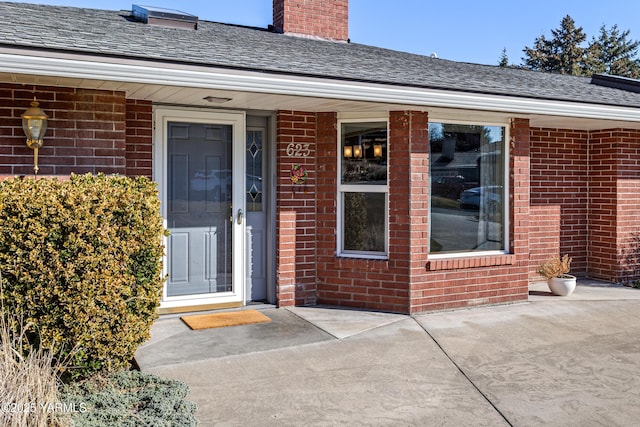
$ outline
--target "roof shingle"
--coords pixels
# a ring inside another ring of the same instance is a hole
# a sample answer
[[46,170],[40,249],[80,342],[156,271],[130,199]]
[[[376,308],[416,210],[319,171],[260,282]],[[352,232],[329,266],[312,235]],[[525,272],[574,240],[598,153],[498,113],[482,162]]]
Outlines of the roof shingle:
[[634,107],[640,107],[640,94],[613,88],[590,84],[590,78],[535,72],[526,70],[457,62],[358,44],[326,41],[283,35],[263,29],[224,24],[200,20],[196,31],[143,24],[132,19],[128,11],[113,11],[7,2],[0,2],[0,45],[6,47],[20,47],[73,52],[91,55],[106,55],[145,60],[191,63],[200,65],[356,81],[361,81],[421,88],[428,88],[519,97]]

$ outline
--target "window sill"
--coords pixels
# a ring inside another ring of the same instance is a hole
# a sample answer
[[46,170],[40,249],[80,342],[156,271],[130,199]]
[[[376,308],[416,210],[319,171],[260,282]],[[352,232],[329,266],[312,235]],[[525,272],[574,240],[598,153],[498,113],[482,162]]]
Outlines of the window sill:
[[504,254],[502,255],[481,256],[458,258],[448,258],[429,260],[426,266],[428,271],[451,270],[473,268],[488,267],[506,265],[511,265],[515,263],[515,255],[511,254]]
[[334,259],[334,267],[340,269],[354,269],[364,271],[389,271],[389,265],[388,258],[371,258],[341,257],[339,256]]

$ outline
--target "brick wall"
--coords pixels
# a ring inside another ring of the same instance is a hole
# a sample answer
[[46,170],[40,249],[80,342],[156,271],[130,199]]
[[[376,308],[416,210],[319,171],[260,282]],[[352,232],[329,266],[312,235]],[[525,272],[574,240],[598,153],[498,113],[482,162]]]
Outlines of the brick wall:
[[566,129],[531,128],[531,178],[530,255],[531,259],[530,274],[532,279],[541,279],[535,272],[539,264],[551,255],[569,254],[573,258],[572,273],[579,276],[585,276],[587,272],[589,194],[588,169],[589,132]]
[[126,100],[124,92],[39,86],[27,87],[20,85],[0,84],[0,175],[33,175],[33,150],[26,147],[20,116],[27,109],[35,94],[41,107],[49,117],[47,131],[44,138],[44,145],[39,151],[39,176],[67,176],[72,173],[96,173],[138,175],[151,176],[152,136],[152,116],[151,103],[144,101]]
[[404,299],[407,312],[418,311],[411,306],[423,304],[423,286],[427,281],[427,273],[425,267],[427,263],[429,240],[429,153],[428,114],[423,112],[407,111],[396,111],[389,114],[389,146],[391,150],[389,158],[389,263],[393,270],[397,272],[395,283],[406,286],[397,297]]
[[615,129],[592,132],[590,148],[589,185],[590,189],[589,206],[589,245],[588,276],[614,282],[626,282],[640,278],[640,199],[638,195],[640,176],[640,131],[635,131]]
[[[506,255],[428,260],[429,196],[428,115],[422,112],[400,111],[389,114],[389,235],[389,260],[341,258],[335,256],[337,154],[337,120],[335,114],[318,115],[317,220],[318,243],[317,247],[318,303],[408,313],[526,300],[528,295],[528,265],[529,143],[528,121],[515,121],[512,131],[511,187],[517,181],[519,186],[511,205],[512,214],[510,231],[512,254]],[[327,134],[320,139],[321,130]]]
[[[289,111],[280,111],[277,115],[277,209],[276,214],[277,230],[276,256],[278,260],[276,270],[276,292],[279,306],[315,304],[316,300],[316,193],[314,188],[316,176],[316,115],[312,113]],[[293,184],[291,171],[302,166],[306,168],[308,176],[304,184]]]
[[[327,133],[318,146],[318,183],[317,209],[318,215],[318,303],[409,313],[409,303],[412,257],[423,258],[421,271],[424,271],[424,248],[419,240],[414,242],[417,247],[415,255],[411,254],[410,241],[411,229],[409,186],[409,141],[411,136],[424,139],[424,129],[426,121],[426,113],[416,113],[414,122],[410,112],[399,112],[390,114],[388,142],[390,147],[388,172],[389,194],[389,260],[381,260],[335,257],[337,220],[336,203],[337,173],[337,119],[335,115],[321,115],[317,124]],[[416,217],[414,222],[424,224],[424,218]],[[417,174],[425,172],[418,167]],[[422,159],[416,161],[417,167],[421,163]],[[413,123],[416,129],[410,128]],[[425,228],[418,226],[418,230]]]
[[528,299],[529,235],[529,147],[530,141],[528,120],[513,119],[510,131],[509,185],[511,193],[509,200],[510,221],[509,240],[510,253],[502,255],[447,258],[438,258],[427,262],[427,272],[422,283],[413,284],[411,312],[418,312],[449,309],[474,306],[484,304],[496,304],[523,301]]
[[273,0],[273,25],[280,32],[318,37],[326,39],[345,41],[348,39],[348,0]]
[[40,175],[68,175],[72,173],[100,172],[109,173],[125,173],[125,100],[124,93],[118,92],[37,86],[33,88],[20,85],[0,84],[0,174],[28,175],[33,173],[33,151],[26,147],[20,116],[28,107],[35,94],[41,107],[49,117],[48,128],[44,138],[44,145],[39,151]]
[[126,172],[127,176],[141,176],[152,177],[153,120],[152,104],[150,101],[132,100],[127,99],[126,104]]

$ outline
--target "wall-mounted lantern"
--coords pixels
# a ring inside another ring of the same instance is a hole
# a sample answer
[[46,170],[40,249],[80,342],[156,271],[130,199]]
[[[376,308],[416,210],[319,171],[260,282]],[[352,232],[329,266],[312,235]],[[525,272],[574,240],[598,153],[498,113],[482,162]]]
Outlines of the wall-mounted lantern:
[[34,99],[31,103],[31,107],[29,108],[21,115],[22,119],[22,124],[24,132],[27,137],[26,145],[30,148],[34,150],[34,174],[37,174],[39,170],[38,165],[38,150],[43,144],[43,137],[47,129],[47,123],[48,117],[40,107],[34,95]]

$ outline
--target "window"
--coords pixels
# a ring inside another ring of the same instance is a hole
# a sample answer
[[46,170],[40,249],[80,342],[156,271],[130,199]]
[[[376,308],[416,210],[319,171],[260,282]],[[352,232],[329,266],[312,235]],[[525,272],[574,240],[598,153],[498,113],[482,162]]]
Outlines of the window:
[[491,251],[504,251],[506,246],[506,236],[507,200],[505,127],[496,126],[444,123],[429,123],[431,193],[430,198],[431,207],[430,212],[430,254],[443,254]]
[[341,160],[339,164],[338,193],[338,208],[339,216],[338,255],[377,258],[386,258],[388,250],[388,192],[387,169],[387,121],[357,122],[344,122],[340,125],[340,143],[338,154]]

